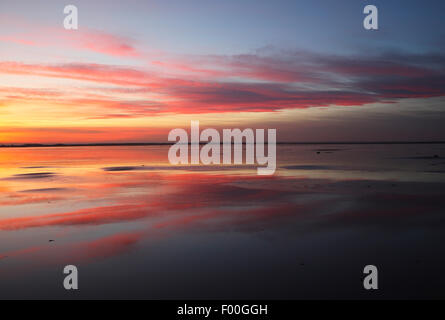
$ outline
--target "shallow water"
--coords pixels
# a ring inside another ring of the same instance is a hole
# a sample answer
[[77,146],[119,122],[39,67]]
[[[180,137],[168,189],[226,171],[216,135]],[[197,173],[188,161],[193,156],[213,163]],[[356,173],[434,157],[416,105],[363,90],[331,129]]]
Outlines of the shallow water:
[[[445,232],[445,144],[413,145],[279,145],[277,149],[278,170],[273,177],[258,176],[255,168],[250,166],[172,167],[167,160],[168,146],[73,147],[0,149],[0,298],[202,298],[415,298],[443,298],[445,261],[443,257]],[[363,290],[363,267],[368,264],[379,266],[380,290],[373,292]],[[63,267],[69,264],[79,267],[79,291],[66,292],[63,287]]]

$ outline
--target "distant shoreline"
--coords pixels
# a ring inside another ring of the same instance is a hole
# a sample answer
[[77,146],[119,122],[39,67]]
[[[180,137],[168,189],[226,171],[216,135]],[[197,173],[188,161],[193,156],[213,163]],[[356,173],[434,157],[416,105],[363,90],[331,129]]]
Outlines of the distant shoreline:
[[[174,142],[168,142],[164,143],[158,142],[160,143],[102,143],[80,144],[6,144],[0,145],[0,148],[52,148],[75,147],[102,147],[125,146],[165,146],[174,145]],[[417,144],[445,144],[445,141],[370,141],[368,142],[277,142],[277,145],[394,145]],[[203,145],[207,144],[206,142],[202,142],[199,144]]]

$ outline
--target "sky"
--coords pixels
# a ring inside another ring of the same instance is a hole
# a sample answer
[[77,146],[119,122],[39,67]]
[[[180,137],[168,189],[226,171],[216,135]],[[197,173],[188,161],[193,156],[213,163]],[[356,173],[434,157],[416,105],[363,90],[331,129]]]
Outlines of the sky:
[[[202,128],[276,128],[279,141],[294,142],[337,141],[416,141],[445,140],[445,36],[445,1],[348,0],[262,1],[205,0],[105,1],[29,1],[18,0],[0,2],[0,143],[166,142],[169,131],[175,128],[190,128],[190,120],[199,120]],[[370,3],[379,9],[379,30],[369,31],[363,28],[363,8]],[[79,30],[64,30],[64,5],[73,4],[78,8]]]

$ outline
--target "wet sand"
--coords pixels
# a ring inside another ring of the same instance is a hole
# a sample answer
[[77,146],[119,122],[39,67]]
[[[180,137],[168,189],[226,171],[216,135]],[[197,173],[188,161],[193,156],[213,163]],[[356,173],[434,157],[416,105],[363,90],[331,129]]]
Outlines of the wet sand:
[[[226,298],[232,299],[355,298],[443,298],[445,286],[443,250],[445,234],[445,155],[443,145],[413,145],[278,145],[277,150],[278,171],[271,177],[256,176],[256,168],[249,166],[215,166],[171,167],[167,161],[168,146],[110,146],[47,148],[9,148],[0,150],[0,298],[94,298],[203,299]],[[362,290],[363,268],[368,264],[379,266],[380,290],[373,292]],[[69,264],[79,266],[80,290],[74,293],[63,290],[63,267]]]

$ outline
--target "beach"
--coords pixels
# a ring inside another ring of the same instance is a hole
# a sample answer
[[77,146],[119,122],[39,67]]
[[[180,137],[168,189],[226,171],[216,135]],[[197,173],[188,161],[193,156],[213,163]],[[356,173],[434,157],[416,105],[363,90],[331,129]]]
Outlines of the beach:
[[[80,146],[53,148],[0,148],[0,298],[62,299],[69,298],[223,299],[436,298],[443,297],[445,261],[441,247],[445,237],[445,144],[284,144],[277,146],[277,170],[273,176],[258,176],[255,166],[191,165],[171,166],[167,157],[169,146]],[[379,291],[363,291],[363,267],[372,264],[379,268]],[[79,290],[70,293],[63,288],[63,267],[74,264],[79,269]]]

